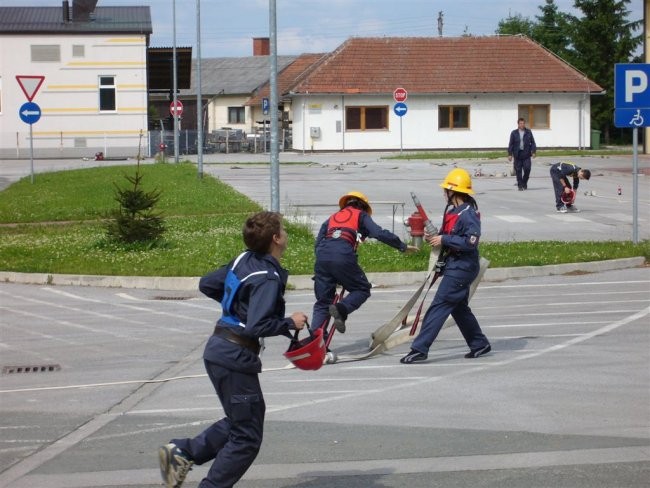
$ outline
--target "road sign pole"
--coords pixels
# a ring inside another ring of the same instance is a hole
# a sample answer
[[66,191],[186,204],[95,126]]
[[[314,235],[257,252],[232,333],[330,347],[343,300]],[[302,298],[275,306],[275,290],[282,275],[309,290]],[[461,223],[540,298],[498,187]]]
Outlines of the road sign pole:
[[402,154],[403,148],[402,128],[402,117],[399,117],[400,123],[400,154]]
[[34,165],[33,144],[33,124],[29,124],[30,130],[30,168],[31,182],[33,185],[34,181]]
[[634,126],[633,131],[633,233],[632,240],[634,244],[638,244],[638,173],[638,128]]

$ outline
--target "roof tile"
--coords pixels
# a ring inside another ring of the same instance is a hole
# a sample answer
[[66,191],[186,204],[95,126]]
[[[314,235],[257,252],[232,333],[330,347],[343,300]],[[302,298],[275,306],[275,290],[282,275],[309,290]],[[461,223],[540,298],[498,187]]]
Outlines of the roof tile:
[[600,93],[604,89],[566,62],[525,36],[497,36],[475,37],[468,36],[457,38],[414,37],[350,38],[320,62],[306,78],[293,87],[292,91],[296,93],[391,93],[399,85],[414,93],[460,93],[557,92]]

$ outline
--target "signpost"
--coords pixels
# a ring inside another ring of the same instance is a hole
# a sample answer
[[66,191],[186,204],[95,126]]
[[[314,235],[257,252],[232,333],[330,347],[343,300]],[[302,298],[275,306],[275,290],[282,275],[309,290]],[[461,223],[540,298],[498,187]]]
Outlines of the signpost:
[[40,88],[45,78],[44,76],[24,75],[16,75],[16,79],[19,85],[26,97],[29,102],[31,102]]
[[407,105],[404,103],[408,96],[407,90],[401,87],[397,87],[393,93],[393,97],[396,102],[393,108],[394,113],[399,117],[400,123],[400,155],[403,151],[402,124],[402,117],[407,113],[408,109]]
[[30,175],[31,183],[34,183],[33,145],[33,131],[32,127],[34,123],[38,122],[41,116],[41,109],[37,104],[32,102],[37,93],[44,81],[45,77],[40,75],[16,75],[16,79],[21,89],[25,95],[28,101],[21,106],[19,110],[19,117],[24,123],[29,124],[30,132]]
[[269,103],[269,98],[265,97],[262,100],[262,107],[263,115],[268,115],[269,113],[270,104]]
[[621,128],[632,128],[633,134],[633,243],[638,243],[638,128],[650,126],[650,64],[628,64],[615,64],[615,126]]
[[173,100],[170,104],[170,114],[174,117],[179,117],[182,115],[183,111],[183,105],[181,101],[176,99],[175,103]]
[[393,95],[395,101],[398,102],[405,102],[408,96],[408,94],[407,90],[401,87],[399,87],[394,90]]

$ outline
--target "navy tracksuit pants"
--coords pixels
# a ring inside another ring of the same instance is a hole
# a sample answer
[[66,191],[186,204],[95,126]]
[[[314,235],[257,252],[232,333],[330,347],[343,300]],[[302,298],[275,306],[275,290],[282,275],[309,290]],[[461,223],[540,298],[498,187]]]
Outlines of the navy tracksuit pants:
[[563,175],[558,171],[554,171],[553,166],[550,171],[551,178],[553,183],[555,198],[556,209],[560,209],[564,204],[561,199],[562,195],[564,192],[564,187],[561,182],[564,181],[565,185],[570,186],[570,183],[567,177]]
[[514,161],[514,169],[517,181],[517,187],[526,189],[529,178],[531,171],[532,164],[530,154],[526,157],[520,157],[515,154]]
[[192,460],[198,465],[214,460],[206,478],[201,481],[198,488],[231,488],[244,474],[256,458],[262,442],[265,411],[265,404],[257,374],[236,372],[204,360],[208,375],[215,389],[226,415],[226,417],[213,424],[193,439],[174,439],[170,441],[189,454]]
[[337,284],[339,284],[346,290],[346,294],[341,302],[348,314],[358,309],[370,296],[371,285],[353,254],[336,260],[329,260],[317,259],[315,264],[314,289],[316,300],[313,308],[312,321],[312,329],[320,328],[329,317],[328,308],[335,298]]
[[426,355],[450,314],[455,321],[471,351],[483,348],[489,344],[468,304],[470,286],[475,276],[470,275],[463,278],[443,275],[435,296],[424,317],[420,332],[413,342],[411,348]]

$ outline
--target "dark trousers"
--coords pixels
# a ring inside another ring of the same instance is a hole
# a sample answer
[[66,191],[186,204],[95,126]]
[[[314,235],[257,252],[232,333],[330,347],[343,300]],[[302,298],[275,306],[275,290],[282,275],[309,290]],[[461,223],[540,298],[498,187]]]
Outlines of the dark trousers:
[[532,164],[530,155],[524,157],[517,155],[514,158],[514,169],[517,180],[517,184],[519,188],[527,188],[527,183],[529,179]]
[[215,389],[225,413],[226,417],[213,424],[193,439],[171,439],[173,443],[188,453],[197,466],[214,459],[206,478],[201,481],[199,488],[230,488],[241,478],[256,458],[262,442],[265,411],[265,404],[257,374],[243,373],[236,372],[204,360],[207,373]]
[[443,326],[448,317],[452,316],[471,351],[483,348],[489,344],[468,304],[469,292],[473,277],[469,276],[465,279],[443,275],[435,296],[424,317],[420,332],[413,342],[411,348],[427,355],[430,348]]
[[564,204],[561,199],[561,197],[564,191],[564,187],[561,181],[564,181],[565,185],[569,186],[570,184],[569,180],[559,172],[551,168],[550,173],[553,184],[554,191],[555,197],[555,201],[556,209],[560,209]]
[[337,284],[342,286],[346,290],[346,294],[341,302],[348,314],[358,309],[370,296],[371,285],[356,259],[349,258],[341,261],[316,260],[314,282],[314,290],[316,301],[313,308],[312,321],[312,328],[316,329],[322,326],[329,317],[328,307],[334,300]]

